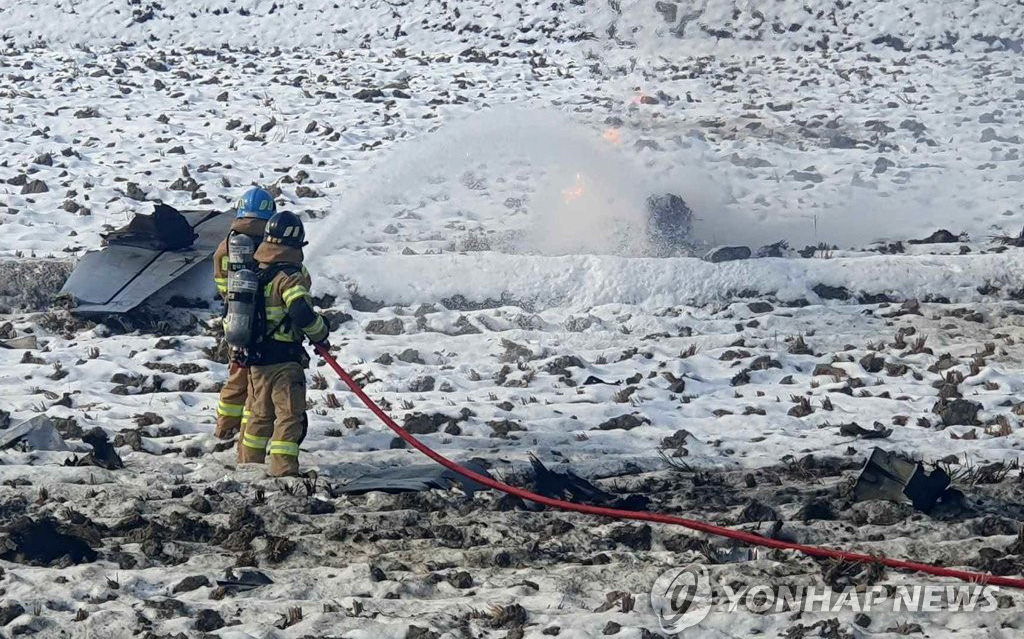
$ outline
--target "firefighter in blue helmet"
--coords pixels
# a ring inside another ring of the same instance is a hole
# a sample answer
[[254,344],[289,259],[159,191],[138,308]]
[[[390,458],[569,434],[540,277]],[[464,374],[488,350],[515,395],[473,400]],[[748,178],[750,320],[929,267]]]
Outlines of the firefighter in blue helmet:
[[[216,286],[222,298],[226,298],[228,284],[229,262],[228,247],[232,235],[241,234],[248,236],[256,247],[261,242],[267,223],[276,212],[276,205],[273,195],[264,188],[255,187],[248,190],[237,202],[234,209],[235,217],[228,236],[216,249],[214,257],[214,274]],[[248,389],[248,369],[233,362],[230,364],[228,378],[221,391],[217,409],[217,424],[214,435],[223,439],[230,439],[241,429],[248,417],[246,405]]]

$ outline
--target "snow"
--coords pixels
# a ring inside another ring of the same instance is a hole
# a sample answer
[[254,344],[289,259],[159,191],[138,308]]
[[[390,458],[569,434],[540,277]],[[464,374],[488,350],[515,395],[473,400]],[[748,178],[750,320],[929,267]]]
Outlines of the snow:
[[[251,183],[277,186],[280,204],[308,222],[308,262],[320,302],[342,321],[330,337],[339,359],[397,419],[442,413],[450,421],[421,439],[456,460],[484,459],[496,476],[521,484],[530,454],[593,479],[609,490],[650,495],[653,508],[768,534],[773,524],[742,517],[755,501],[777,512],[783,537],[989,571],[994,548],[1004,572],[1021,572],[1005,550],[1024,520],[1019,497],[1024,340],[1020,303],[1021,248],[994,240],[1024,228],[1019,4],[1009,0],[761,3],[681,1],[669,21],[647,0],[512,3],[354,0],[350,2],[24,0],[0,5],[4,54],[0,61],[0,254],[12,281],[28,281],[101,245],[100,234],[161,201],[184,208],[225,208]],[[32,566],[5,560],[2,604],[17,602],[26,610],[0,631],[45,636],[196,636],[199,611],[216,610],[228,625],[211,631],[221,637],[354,637],[465,636],[601,637],[608,620],[622,624],[622,638],[660,632],[646,596],[658,573],[719,552],[732,558],[713,571],[741,583],[824,582],[831,568],[781,553],[736,553],[724,543],[663,526],[644,531],[562,512],[511,510],[494,495],[333,496],[329,488],[370,469],[420,463],[317,361],[310,372],[310,427],[300,462],[320,475],[317,483],[268,479],[261,468],[240,468],[211,434],[218,387],[227,369],[215,356],[215,302],[209,282],[190,281],[186,296],[204,298],[210,309],[167,308],[165,295],[142,313],[94,325],[41,305],[40,291],[6,291],[0,332],[39,337],[39,351],[0,350],[0,388],[13,424],[45,413],[81,452],[81,433],[98,426],[114,437],[126,469],[62,466],[73,452],[0,452],[0,527],[20,517],[49,515],[88,538],[102,558],[82,566]],[[949,464],[969,506],[873,520],[880,507],[843,501],[858,467],[874,445]],[[866,631],[847,612],[837,615],[843,634],[894,637],[898,623],[912,619],[931,637],[1010,636],[1022,624],[1020,593],[1003,592],[1007,605],[992,616],[874,614]],[[679,193],[695,211],[695,244],[664,257],[646,225],[645,199],[660,193]],[[700,636],[798,636],[819,617],[741,614],[707,619]],[[766,245],[788,241],[786,256],[710,264],[699,257],[717,245]],[[212,582],[252,564],[275,582],[246,594],[220,594]],[[951,389],[981,406],[977,424],[942,425],[940,396]],[[887,440],[863,440],[840,433],[848,423],[894,429]],[[494,606],[523,605],[527,624],[499,626]],[[594,611],[620,589],[636,597],[635,609]],[[838,510],[831,519],[804,518],[801,508],[819,498]],[[960,237],[950,244],[907,244],[941,228]],[[625,414],[644,421],[630,430],[600,428]],[[887,586],[922,579],[889,571],[876,579]],[[212,585],[172,592],[188,576],[206,576]],[[981,469],[997,462],[1007,476],[983,482]],[[457,570],[472,573],[469,589],[448,582]],[[398,320],[399,334],[380,334],[381,321]],[[293,607],[303,619],[283,624]],[[869,371],[872,353],[886,365]]]
[[898,38],[907,50],[950,47],[955,49],[993,47],[987,38],[1020,40],[1022,32],[1014,0],[970,0],[953,4],[929,4],[911,0],[887,0],[866,5],[784,0],[761,6],[741,0],[714,2],[691,0],[676,3],[676,19],[668,22],[651,1],[623,0],[616,2],[544,2],[532,0],[512,4],[465,2],[455,6],[433,0],[388,3],[371,0],[353,0],[342,6],[331,0],[306,0],[300,9],[259,0],[193,0],[166,6],[148,0],[126,4],[89,0],[35,0],[8,5],[0,14],[10,26],[4,39],[19,45],[45,43],[94,46],[129,43],[161,46],[187,44],[209,46],[224,43],[236,47],[349,47],[386,39],[398,45],[427,42],[434,46],[459,46],[451,35],[479,29],[502,36],[539,33],[563,42],[585,31],[600,39],[613,26],[616,38],[652,43],[686,22],[682,32],[689,47],[696,43],[726,44],[733,38],[777,48],[815,47],[825,37],[832,47],[845,49],[872,44],[880,37]]
[[[676,306],[704,306],[752,296],[772,298],[786,302],[822,301],[813,289],[820,284],[848,289],[851,296],[883,294],[900,301],[940,296],[959,303],[978,302],[987,299],[977,289],[986,282],[1008,293],[1013,291],[1024,266],[1024,259],[1017,253],[955,257],[925,255],[803,259],[766,258],[713,264],[694,258],[659,259],[594,256],[541,257],[484,253],[434,256],[356,256],[333,259],[333,265],[360,295],[392,305],[410,306],[460,296],[477,303],[489,300],[515,300],[535,308],[556,307],[582,310],[606,304],[626,304],[648,309]],[[339,285],[324,284],[324,290],[338,290]]]

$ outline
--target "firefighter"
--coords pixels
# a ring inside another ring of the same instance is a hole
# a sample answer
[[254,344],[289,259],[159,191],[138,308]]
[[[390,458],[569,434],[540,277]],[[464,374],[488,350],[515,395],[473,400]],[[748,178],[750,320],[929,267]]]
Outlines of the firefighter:
[[265,316],[260,343],[249,371],[249,398],[252,416],[243,428],[238,447],[238,462],[243,463],[263,463],[269,451],[271,476],[297,476],[299,448],[307,430],[305,369],[310,361],[302,340],[307,337],[313,344],[327,346],[328,328],[324,318],[316,313],[309,293],[311,278],[302,265],[305,234],[301,220],[290,212],[278,212],[267,224],[263,240],[254,255],[261,274],[262,294]]
[[[235,219],[232,223],[228,237],[220,243],[214,254],[214,277],[218,292],[226,301],[228,282],[229,263],[228,254],[228,243],[233,234],[239,233],[250,237],[256,246],[261,242],[268,221],[276,211],[275,198],[264,188],[252,188],[245,193],[237,203],[235,209]],[[248,418],[246,404],[248,388],[247,369],[233,361],[229,366],[228,378],[221,391],[217,409],[217,424],[214,432],[217,437],[223,439],[231,439],[240,429]]]

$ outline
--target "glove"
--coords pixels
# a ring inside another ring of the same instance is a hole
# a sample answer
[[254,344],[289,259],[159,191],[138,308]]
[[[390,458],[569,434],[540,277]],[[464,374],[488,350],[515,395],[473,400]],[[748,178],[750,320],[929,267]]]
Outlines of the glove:
[[331,348],[331,343],[330,345],[329,339],[325,338],[322,341],[313,343],[313,346],[317,348],[321,348],[326,351],[329,352]]

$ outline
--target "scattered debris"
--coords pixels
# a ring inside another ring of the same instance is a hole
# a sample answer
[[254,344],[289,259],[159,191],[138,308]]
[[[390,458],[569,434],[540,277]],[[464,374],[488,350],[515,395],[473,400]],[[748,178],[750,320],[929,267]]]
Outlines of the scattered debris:
[[124,468],[123,461],[109,441],[107,434],[98,426],[83,435],[82,440],[93,447],[92,451],[82,458],[74,457],[65,462],[65,466],[97,466],[109,470],[115,470]]
[[557,472],[550,470],[536,457],[531,454],[530,459],[534,477],[534,490],[541,495],[557,499],[564,499],[592,505],[598,505],[629,510],[644,510],[651,501],[645,496],[636,494],[623,498],[600,489],[571,471]]
[[706,253],[703,259],[708,262],[715,263],[730,261],[749,259],[752,255],[751,248],[744,246],[721,246],[713,249]]
[[175,250],[189,248],[198,237],[188,220],[174,208],[163,204],[156,204],[152,215],[138,214],[133,217],[127,226],[102,235],[104,245],[120,245],[151,249],[158,251]]
[[10,339],[0,340],[0,348],[15,350],[38,350],[38,340],[36,336],[31,335]]
[[76,305],[75,311],[82,313],[127,313],[201,263],[210,268],[209,258],[220,241],[226,236],[232,216],[213,211],[181,211],[159,204],[152,216],[138,215],[124,228],[105,235],[105,248],[88,253],[82,257],[60,292],[73,300]]
[[267,575],[258,570],[245,570],[236,576],[232,570],[228,569],[224,579],[216,582],[217,586],[223,588],[228,592],[233,593],[246,592],[267,585],[274,583]]
[[946,472],[938,468],[929,473],[924,468],[922,464],[878,448],[874,448],[854,487],[854,501],[880,500],[891,501],[900,503],[909,500],[918,511],[929,512],[950,485],[950,477]]
[[[337,492],[354,495],[377,491],[387,493],[419,492],[433,489],[448,490],[457,486],[471,498],[475,492],[487,489],[483,485],[463,477],[452,471],[437,464],[431,463],[389,468],[363,475],[337,488]],[[463,464],[467,469],[490,478],[488,471],[480,462],[469,461]]]
[[25,451],[68,451],[72,449],[67,445],[51,419],[45,415],[40,415],[19,424],[3,433],[0,437],[0,450],[8,449],[15,447]]

